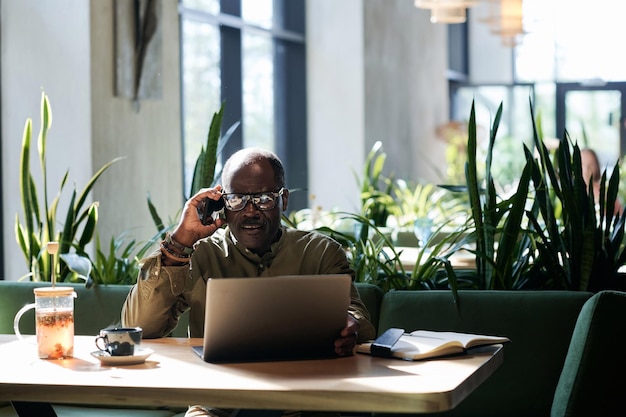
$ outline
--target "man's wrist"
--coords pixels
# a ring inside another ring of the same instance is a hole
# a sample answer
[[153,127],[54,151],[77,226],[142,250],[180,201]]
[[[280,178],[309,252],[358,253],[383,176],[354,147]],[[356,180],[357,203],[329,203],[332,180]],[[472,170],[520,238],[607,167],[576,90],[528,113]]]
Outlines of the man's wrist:
[[184,266],[189,265],[189,262],[183,262],[175,261],[163,255],[161,257],[161,265],[165,267],[169,267],[174,266],[172,267]]
[[188,256],[192,254],[194,250],[193,246],[187,246],[174,238],[172,234],[168,232],[165,237],[164,241],[168,248],[172,248],[181,253]]
[[161,261],[164,266],[179,266],[188,265],[190,262],[193,249],[188,253],[180,251],[178,247],[171,244],[171,239],[168,244],[168,239],[166,239],[161,242],[160,246],[161,256]]

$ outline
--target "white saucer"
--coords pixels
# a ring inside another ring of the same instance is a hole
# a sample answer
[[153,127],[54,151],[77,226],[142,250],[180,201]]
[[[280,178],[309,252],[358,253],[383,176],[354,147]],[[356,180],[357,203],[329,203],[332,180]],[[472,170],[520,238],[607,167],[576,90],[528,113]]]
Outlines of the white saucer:
[[123,365],[140,364],[144,362],[154,351],[148,348],[142,348],[138,347],[140,348],[136,348],[134,355],[124,356],[111,356],[108,352],[102,351],[97,351],[91,352],[91,355],[101,361],[102,364],[107,365]]

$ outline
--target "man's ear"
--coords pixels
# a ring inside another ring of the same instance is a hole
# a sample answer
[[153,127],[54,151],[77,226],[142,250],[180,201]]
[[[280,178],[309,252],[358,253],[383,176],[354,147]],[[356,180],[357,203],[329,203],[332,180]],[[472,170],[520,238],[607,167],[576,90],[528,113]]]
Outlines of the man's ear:
[[282,200],[283,204],[282,211],[286,211],[288,206],[289,192],[289,190],[285,188],[283,191]]

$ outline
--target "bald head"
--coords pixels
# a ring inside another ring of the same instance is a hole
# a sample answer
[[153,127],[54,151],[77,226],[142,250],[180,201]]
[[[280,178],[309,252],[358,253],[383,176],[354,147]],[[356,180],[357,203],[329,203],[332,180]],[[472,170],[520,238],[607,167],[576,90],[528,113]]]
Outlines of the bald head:
[[230,190],[232,185],[233,177],[239,171],[251,165],[259,162],[266,161],[272,168],[274,175],[274,180],[277,188],[281,188],[285,186],[285,176],[283,164],[276,154],[270,151],[256,147],[251,147],[240,150],[233,154],[226,162],[223,168],[221,177],[222,183],[226,190]]

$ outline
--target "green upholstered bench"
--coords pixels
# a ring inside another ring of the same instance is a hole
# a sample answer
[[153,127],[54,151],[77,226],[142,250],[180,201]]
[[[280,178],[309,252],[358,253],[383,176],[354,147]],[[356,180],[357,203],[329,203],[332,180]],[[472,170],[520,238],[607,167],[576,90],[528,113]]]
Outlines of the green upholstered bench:
[[504,362],[492,376],[453,410],[432,415],[437,417],[460,416],[494,417],[511,416],[537,417],[549,416],[554,395],[577,319],[582,307],[593,294],[586,292],[562,291],[460,291],[458,304],[449,291],[393,291],[385,294],[380,307],[378,330],[379,334],[391,327],[399,327],[408,330],[422,329],[454,331],[508,336],[512,342],[504,345]]
[[626,415],[626,403],[622,397],[626,391],[626,356],[623,351],[626,344],[626,325],[624,321],[624,314],[626,310],[626,293],[614,291],[601,291],[587,301],[579,314],[552,404],[551,417],[594,417]]
[[[560,291],[460,291],[458,304],[449,291],[394,291],[384,294],[379,287],[357,282],[357,287],[379,335],[389,328],[444,330],[509,336],[512,342],[504,346],[504,363],[493,375],[454,410],[433,415],[438,417],[459,416],[530,416],[537,417],[553,415],[553,417],[588,415],[573,412],[598,404],[592,398],[601,398],[610,411],[617,407],[601,395],[615,399],[626,390],[623,376],[626,372],[626,356],[617,354],[615,345],[602,345],[607,338],[617,343],[626,342],[626,326],[620,323],[626,312],[626,294],[617,292],[602,292],[596,295],[586,292]],[[76,334],[95,335],[100,328],[118,323],[122,304],[131,286],[105,286],[89,289],[76,285]],[[46,283],[0,281],[0,333],[13,333],[13,318],[18,309],[34,300],[32,288]],[[59,416],[166,416],[182,410],[123,409],[56,405]],[[611,369],[619,375],[620,381],[608,388],[598,382],[600,370]],[[187,319],[186,315],[172,335],[186,337]],[[13,416],[11,407],[0,407],[0,417]],[[22,333],[33,332],[34,326],[28,328],[30,320],[23,318]],[[595,396],[578,396],[582,386]]]
[[380,308],[384,294],[382,290],[378,287],[374,285],[366,283],[356,283],[356,286],[359,292],[359,294],[370,315],[370,321],[376,329],[378,328],[379,316],[380,312]]

